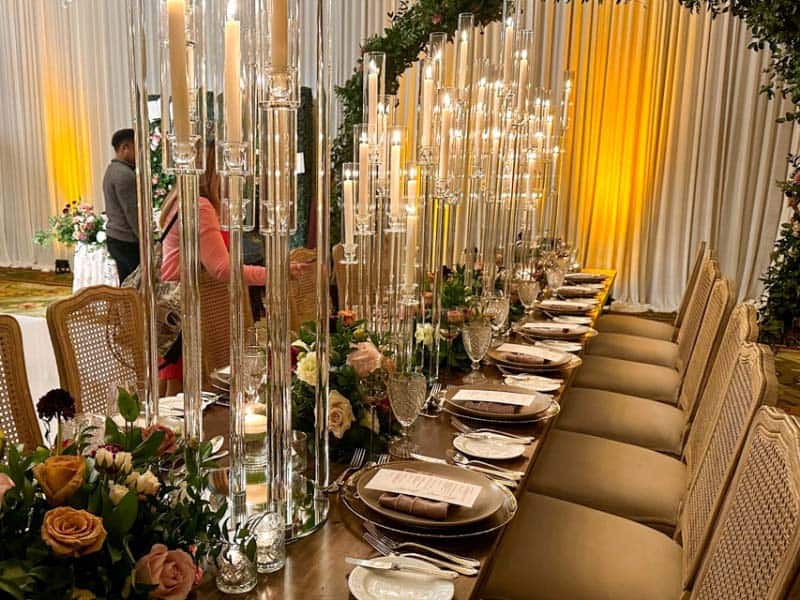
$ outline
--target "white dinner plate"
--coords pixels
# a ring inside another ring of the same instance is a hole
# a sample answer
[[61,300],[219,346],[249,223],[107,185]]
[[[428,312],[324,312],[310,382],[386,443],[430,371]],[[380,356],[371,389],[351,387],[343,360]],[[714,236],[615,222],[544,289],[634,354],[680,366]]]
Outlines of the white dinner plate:
[[564,380],[534,375],[517,375],[504,377],[504,383],[508,385],[521,387],[535,391],[542,392],[551,392],[559,390]]
[[536,342],[536,345],[540,345],[571,353],[580,352],[583,347],[580,343],[562,340],[545,339]]
[[524,453],[525,445],[516,443],[509,443],[510,438],[504,438],[501,436],[491,436],[487,434],[487,437],[477,438],[461,435],[456,437],[453,442],[453,446],[458,450],[463,453],[473,457],[494,460],[505,460],[519,457]]
[[[357,600],[452,600],[454,593],[454,585],[452,581],[446,580],[422,574],[394,571],[386,571],[359,567],[354,568],[349,575],[348,582],[350,591]],[[417,566],[430,567],[430,563],[417,559],[399,556],[393,558],[399,563],[404,563]]]
[[589,325],[592,323],[592,319],[590,317],[582,316],[571,316],[565,315],[563,316],[557,316],[553,318],[553,322],[559,323],[580,324],[585,325]]

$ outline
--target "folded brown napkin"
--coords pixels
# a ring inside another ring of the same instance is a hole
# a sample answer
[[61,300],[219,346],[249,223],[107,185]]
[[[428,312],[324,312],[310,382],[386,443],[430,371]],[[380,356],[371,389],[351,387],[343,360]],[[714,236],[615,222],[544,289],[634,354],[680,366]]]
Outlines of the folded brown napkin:
[[500,355],[502,359],[513,362],[531,365],[544,365],[550,363],[551,361],[545,358],[528,354],[513,352],[501,352]]
[[400,494],[384,493],[379,498],[379,504],[387,508],[401,512],[421,517],[437,520],[446,520],[450,504],[442,501],[433,501],[422,498]]
[[520,407],[514,405],[495,402],[477,401],[465,401],[461,404],[466,408],[497,414],[509,415],[516,414],[519,410]]

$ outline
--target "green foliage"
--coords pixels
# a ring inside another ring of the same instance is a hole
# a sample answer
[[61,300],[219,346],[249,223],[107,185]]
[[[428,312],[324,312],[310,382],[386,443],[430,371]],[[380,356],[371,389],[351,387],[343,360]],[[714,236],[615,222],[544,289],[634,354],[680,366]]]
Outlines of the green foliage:
[[782,184],[792,210],[791,218],[781,226],[781,233],[773,248],[770,265],[762,280],[764,284],[764,292],[759,313],[760,336],[761,342],[795,346],[800,345],[800,211],[798,211],[798,199],[800,199],[800,156],[791,156],[790,160],[795,172],[793,179]]
[[[224,540],[224,518],[227,508],[224,501],[214,507],[205,499],[210,469],[217,467],[210,459],[212,452],[210,443],[191,444],[179,439],[175,453],[160,452],[165,431],[155,431],[149,437],[134,423],[140,412],[137,396],[120,389],[118,407],[126,422],[121,429],[111,419],[107,419],[105,437],[110,452],[131,452],[133,471],[96,462],[88,446],[91,430],[81,431],[63,453],[81,456],[86,465],[86,476],[82,486],[69,498],[69,506],[101,517],[107,536],[99,551],[77,558],[56,556],[42,538],[41,530],[46,514],[52,509],[33,471],[36,466],[45,463],[55,452],[42,447],[26,453],[21,446],[9,445],[0,471],[12,479],[15,485],[5,493],[0,508],[0,596],[36,600],[71,597],[75,588],[87,590],[99,598],[147,598],[151,587],[135,583],[134,568],[137,560],[149,552],[155,543],[190,553],[198,563],[218,555]],[[138,477],[148,471],[157,478],[156,490],[134,490],[127,479],[134,474]],[[114,501],[111,496],[112,486],[128,486],[128,491]]]
[[152,193],[152,201],[154,209],[158,210],[163,204],[164,200],[175,184],[175,176],[165,172],[163,168],[163,151],[162,134],[160,128],[160,118],[151,122],[149,127],[150,133],[150,162]]

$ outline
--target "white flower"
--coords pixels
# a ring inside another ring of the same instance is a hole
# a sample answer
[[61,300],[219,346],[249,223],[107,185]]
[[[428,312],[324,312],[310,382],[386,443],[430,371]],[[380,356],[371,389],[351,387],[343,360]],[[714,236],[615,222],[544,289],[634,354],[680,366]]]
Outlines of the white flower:
[[432,324],[428,323],[418,324],[415,333],[415,338],[417,343],[421,343],[430,348],[433,344],[433,328]]
[[125,482],[128,487],[135,492],[146,495],[155,495],[160,487],[160,483],[157,477],[149,470],[143,474],[135,472],[131,473],[126,479]]
[[132,457],[131,453],[127,452],[118,452],[114,457],[114,465],[119,473],[124,475],[132,471]]
[[96,235],[96,239],[98,243],[102,243],[106,241],[106,233],[103,231],[99,231]]
[[315,352],[307,352],[298,359],[296,370],[297,377],[302,381],[312,386],[316,386],[317,378],[317,361]]
[[336,438],[341,439],[345,433],[352,425],[354,418],[351,402],[337,390],[331,390],[329,397],[328,428]]
[[129,491],[129,488],[124,485],[112,483],[109,483],[109,496],[112,502],[115,506],[119,504]]
[[98,448],[95,455],[95,462],[97,467],[105,469],[112,467],[114,463],[114,457],[113,453],[108,450],[104,448]]
[[171,505],[176,506],[180,504],[188,502],[190,498],[188,491],[188,484],[185,479],[180,481],[175,490],[172,494],[172,501]]

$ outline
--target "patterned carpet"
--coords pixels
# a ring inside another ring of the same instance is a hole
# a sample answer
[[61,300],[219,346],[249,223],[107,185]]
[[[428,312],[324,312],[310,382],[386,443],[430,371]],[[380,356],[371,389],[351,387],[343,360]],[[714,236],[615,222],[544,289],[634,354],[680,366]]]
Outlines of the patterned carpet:
[[1,268],[0,273],[0,313],[7,313],[39,317],[44,317],[48,305],[54,301],[69,296],[71,292],[72,276],[18,269],[11,269]]

